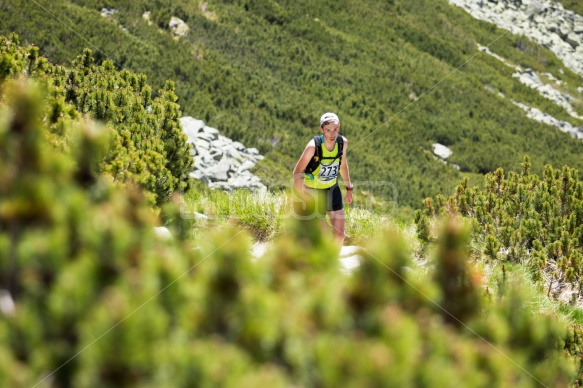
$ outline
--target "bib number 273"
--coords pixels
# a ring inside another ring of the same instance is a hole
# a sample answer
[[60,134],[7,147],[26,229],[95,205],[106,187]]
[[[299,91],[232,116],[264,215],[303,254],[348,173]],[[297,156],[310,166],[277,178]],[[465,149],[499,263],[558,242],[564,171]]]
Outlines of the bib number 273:
[[337,164],[332,164],[334,165],[325,166],[321,166],[320,174],[319,174],[322,178],[329,179],[335,178],[338,174],[339,169],[339,165]]

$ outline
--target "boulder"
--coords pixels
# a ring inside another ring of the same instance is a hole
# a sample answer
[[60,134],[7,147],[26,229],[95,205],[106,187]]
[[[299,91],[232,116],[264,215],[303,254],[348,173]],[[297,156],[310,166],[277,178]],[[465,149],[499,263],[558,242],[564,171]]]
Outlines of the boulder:
[[161,239],[164,240],[172,240],[173,238],[172,234],[171,234],[170,230],[165,227],[155,227],[154,230],[155,235]]
[[575,127],[568,122],[560,121],[536,108],[527,105],[522,103],[513,101],[514,104],[522,109],[526,112],[528,117],[539,122],[549,125],[553,126],[564,132],[571,134],[572,136],[579,139],[583,139],[583,128],[579,127]]
[[8,316],[10,316],[14,314],[16,310],[16,305],[9,291],[7,290],[2,289],[1,291],[0,289],[0,311],[3,315]]
[[581,35],[577,34],[574,32],[570,32],[565,39],[565,41],[575,49],[579,46],[581,45],[582,37]]
[[206,126],[202,120],[197,120],[191,117],[182,117],[180,121],[183,131],[187,135],[189,142],[193,143],[198,137],[198,133]]
[[117,10],[112,8],[106,7],[105,7],[101,9],[101,16],[105,17],[110,18],[118,12]]
[[435,144],[432,144],[434,154],[444,160],[451,156],[453,153],[449,148],[444,145],[437,143],[433,143]]
[[[481,8],[478,10],[470,4],[476,4],[479,0],[450,0],[451,4],[461,7],[478,19],[493,23],[516,34],[523,35],[551,50],[568,68],[583,76],[583,17],[569,10],[565,10],[560,3],[549,0],[507,0],[480,2]],[[512,75],[525,85],[537,90],[539,94],[555,103],[566,110],[572,117],[583,119],[575,110],[572,105],[573,97],[550,84],[545,84],[532,69],[522,70],[515,65],[516,72]],[[579,138],[581,134],[580,129],[533,108],[524,105],[520,107],[527,112],[527,116],[543,123],[554,126]],[[507,65],[510,65],[507,60],[496,55],[486,48],[480,46],[480,50],[497,58]],[[563,83],[551,74],[547,74],[547,78],[559,86]],[[563,74],[562,69],[558,72]]]
[[150,25],[152,24],[151,19],[150,21],[151,11],[145,11],[142,15],[142,19],[143,19]]
[[188,33],[189,29],[188,25],[181,19],[177,17],[173,16],[172,16],[170,21],[168,25],[170,29],[174,36],[181,37],[183,37]]

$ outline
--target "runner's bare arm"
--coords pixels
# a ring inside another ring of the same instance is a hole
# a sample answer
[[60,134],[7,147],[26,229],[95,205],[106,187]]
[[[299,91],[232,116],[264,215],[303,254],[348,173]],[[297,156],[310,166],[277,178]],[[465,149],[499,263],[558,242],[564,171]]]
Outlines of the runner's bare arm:
[[340,173],[346,186],[348,187],[352,187],[352,184],[350,180],[350,177],[348,164],[346,156],[347,153],[348,143],[347,139],[343,137],[344,143],[343,153],[340,168]]
[[294,187],[296,190],[301,192],[303,187],[303,172],[309,163],[313,156],[315,152],[315,143],[313,138],[306,146],[293,171]]
[[[350,180],[349,168],[346,156],[347,149],[348,143],[347,139],[343,137],[344,142],[344,146],[341,165],[340,169],[340,173],[347,188],[352,188],[352,184]],[[346,203],[351,204],[353,200],[353,190],[347,190],[346,195]]]

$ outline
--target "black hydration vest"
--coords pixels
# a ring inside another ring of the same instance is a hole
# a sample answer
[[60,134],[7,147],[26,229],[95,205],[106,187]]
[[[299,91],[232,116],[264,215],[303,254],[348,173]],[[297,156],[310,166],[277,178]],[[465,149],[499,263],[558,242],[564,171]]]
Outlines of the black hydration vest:
[[305,168],[304,173],[313,177],[311,174],[316,170],[321,163],[323,159],[329,159],[334,160],[339,158],[339,168],[341,163],[343,151],[344,141],[342,136],[338,135],[336,139],[336,143],[338,144],[338,152],[336,156],[332,157],[322,157],[323,153],[322,149],[323,145],[323,135],[318,135],[313,137],[315,144],[315,152],[307,167]]

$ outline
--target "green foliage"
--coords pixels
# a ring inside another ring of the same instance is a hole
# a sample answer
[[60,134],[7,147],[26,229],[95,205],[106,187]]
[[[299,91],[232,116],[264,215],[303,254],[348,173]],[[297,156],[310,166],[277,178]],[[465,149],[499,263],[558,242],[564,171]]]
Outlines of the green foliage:
[[[266,241],[280,235],[285,227],[286,221],[293,217],[292,206],[295,197],[287,191],[270,192],[270,191],[252,193],[245,189],[226,192],[201,187],[194,190],[188,191],[181,199],[182,214],[169,216],[169,225],[185,224],[184,220],[193,220],[195,226],[185,226],[193,234],[200,234],[204,226],[211,228],[231,223],[245,229],[258,241]],[[389,224],[396,225],[397,221],[393,218],[382,216],[361,208],[345,207],[345,216],[346,244],[363,244],[372,238]],[[203,215],[208,218],[196,220]],[[411,237],[410,244],[416,244]],[[402,231],[407,234],[406,230]]]
[[[505,270],[504,263],[520,263],[529,270],[532,280],[546,287],[546,295],[558,298],[567,293],[569,303],[579,303],[583,292],[582,266],[583,250],[583,183],[578,179],[578,170],[565,166],[561,169],[553,169],[550,165],[546,165],[542,177],[531,173],[531,159],[525,156],[520,173],[510,172],[506,175],[501,168],[486,175],[483,187],[470,188],[464,180],[453,196],[439,198],[440,212],[455,212],[472,220],[474,239],[481,242],[484,253],[492,263]],[[417,219],[418,229],[423,230],[430,221],[435,210],[428,206],[424,214],[420,214]],[[579,328],[573,328],[578,332],[575,339],[567,339],[565,347],[576,358],[580,354],[577,349]]]
[[14,310],[2,304],[0,316],[0,382],[6,386],[31,386],[39,383],[60,386],[328,386],[347,385],[442,386],[454,381],[464,386],[501,386],[511,380],[515,386],[563,386],[572,378],[571,364],[560,351],[561,326],[551,317],[533,315],[526,306],[530,299],[518,286],[510,283],[499,304],[488,302],[468,263],[467,227],[451,219],[437,236],[436,266],[423,275],[412,272],[412,253],[404,236],[395,229],[385,230],[362,248],[362,263],[350,277],[340,270],[335,241],[321,233],[319,220],[290,220],[269,251],[260,260],[250,258],[251,238],[241,228],[222,227],[194,240],[176,236],[168,241],[155,236],[153,226],[158,222],[139,188],[118,185],[108,176],[99,176],[90,181],[83,179],[82,164],[73,163],[74,155],[87,151],[89,161],[107,152],[108,132],[96,130],[91,120],[70,120],[63,126],[70,139],[67,154],[50,144],[51,128],[43,118],[43,91],[29,82],[4,83],[0,127],[0,176],[4,183],[0,189],[0,290],[14,300]]
[[[325,111],[336,111],[342,119],[342,132],[350,141],[348,155],[353,180],[389,182],[398,190],[400,207],[420,208],[423,198],[453,191],[462,176],[458,171],[435,160],[430,145],[438,141],[454,150],[449,162],[459,165],[463,174],[485,174],[501,167],[509,171],[525,153],[533,156],[533,173],[541,174],[545,164],[566,165],[581,169],[583,144],[553,128],[528,119],[510,100],[526,103],[580,127],[582,122],[512,77],[513,70],[486,54],[477,55],[476,42],[485,45],[495,41],[489,49],[523,67],[554,74],[575,92],[582,78],[564,67],[551,52],[523,38],[507,34],[490,24],[478,21],[446,1],[377,0],[364,2],[296,1],[186,1],[54,0],[50,10],[59,20],[49,16],[41,7],[25,0],[11,0],[0,7],[0,34],[19,33],[24,44],[34,43],[53,63],[68,64],[87,46],[93,49],[97,66],[109,57],[116,67],[146,74],[154,90],[162,89],[167,79],[173,80],[182,111],[220,129],[223,134],[258,149],[267,156],[257,169],[263,180],[278,187],[289,178],[289,174],[306,143],[317,130],[317,118]],[[176,40],[167,28],[171,15],[181,17],[190,27],[188,35]],[[119,11],[108,19],[98,14],[105,5]],[[505,100],[485,91],[485,85],[508,96]],[[151,11],[151,23],[141,18],[144,11]]]
[[192,190],[185,194],[183,199],[184,215],[195,218],[197,213],[209,217],[208,225],[217,225],[232,222],[245,229],[258,240],[263,241],[271,238],[281,233],[284,219],[289,218],[289,197],[284,193],[259,192],[251,193],[247,190],[237,190],[231,193],[215,190],[205,190]]
[[265,19],[268,23],[273,24],[282,25],[289,21],[289,17],[284,8],[278,2],[271,0],[259,0],[257,1],[250,1],[245,3],[244,8],[247,11],[260,16]]
[[[525,156],[521,173],[510,172],[506,176],[501,168],[492,173],[487,174],[482,188],[469,188],[466,181],[457,187],[456,194],[442,200],[444,206],[476,221],[476,235],[485,237],[485,254],[493,260],[506,260],[525,264],[532,268],[536,278],[540,278],[540,271],[544,271],[561,283],[569,283],[581,294],[581,258],[583,254],[583,183],[579,181],[578,170],[565,166],[560,170],[553,169],[550,165],[546,165],[542,178],[530,172],[531,163],[530,158]],[[507,252],[500,256],[501,251]]]
[[[99,66],[95,65],[91,50],[87,50],[73,61],[72,68],[66,68],[49,64],[46,59],[38,56],[38,48],[31,46],[24,48],[18,46],[15,38],[0,37],[0,53],[6,64],[0,72],[0,81],[25,75],[43,82],[49,92],[45,103],[47,116],[55,144],[65,149],[68,135],[64,129],[67,121],[81,116],[105,122],[116,130],[113,136],[110,152],[99,159],[87,160],[88,154],[81,150],[78,156],[79,164],[99,165],[93,173],[109,173],[116,181],[138,183],[151,193],[150,197],[157,205],[166,202],[173,191],[184,190],[188,187],[188,173],[192,170],[193,164],[189,146],[179,124],[180,110],[174,90],[174,84],[170,81],[153,99],[151,88],[147,83],[145,75],[137,75],[125,70],[116,72],[113,62],[106,60]],[[91,171],[84,171],[86,180],[92,181]]]
[[583,14],[583,5],[579,2],[575,0],[561,0],[558,2],[562,3],[565,8],[571,10],[580,15]]
[[438,245],[436,269],[436,281],[440,286],[443,293],[441,297],[440,305],[443,310],[445,320],[455,325],[464,325],[471,317],[476,315],[480,310],[479,284],[472,277],[469,265],[470,251],[470,238],[469,227],[450,217],[447,223],[443,226],[444,230],[440,234]]

